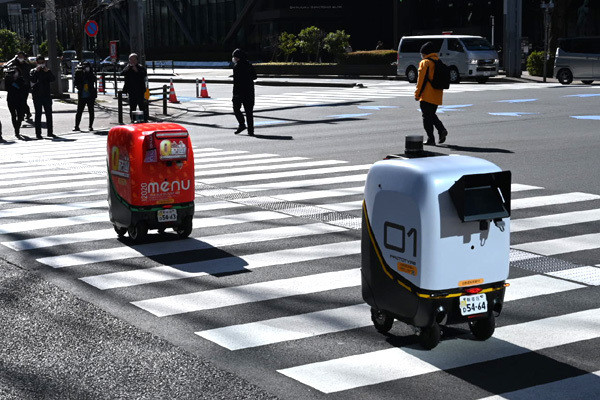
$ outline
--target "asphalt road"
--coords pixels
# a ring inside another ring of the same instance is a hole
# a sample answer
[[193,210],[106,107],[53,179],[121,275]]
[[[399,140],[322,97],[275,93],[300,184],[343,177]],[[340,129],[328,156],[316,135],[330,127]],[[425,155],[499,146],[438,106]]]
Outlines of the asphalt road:
[[[189,130],[195,150],[197,196],[195,230],[186,242],[152,234],[149,244],[136,247],[127,237],[118,241],[106,217],[105,136],[86,133],[70,135],[68,118],[60,119],[64,141],[22,142],[5,145],[0,192],[0,247],[7,262],[2,312],[5,320],[2,390],[14,398],[87,394],[92,398],[254,398],[274,395],[281,398],[482,398],[495,395],[511,398],[590,398],[600,394],[599,322],[600,278],[600,185],[598,173],[600,86],[555,86],[530,83],[460,84],[448,91],[439,115],[449,131],[448,141],[434,150],[483,158],[513,172],[511,263],[506,308],[498,319],[496,336],[485,342],[474,342],[465,325],[445,328],[441,345],[430,352],[421,350],[411,328],[397,321],[389,335],[376,333],[360,295],[360,224],[361,190],[368,167],[388,154],[403,152],[405,135],[422,134],[420,112],[407,82],[368,81],[363,88],[312,88],[257,86],[256,137],[232,134],[237,124],[230,112],[230,85],[210,85],[211,99],[196,100],[194,85],[178,85],[179,121]],[[68,371],[74,383],[61,383]]]

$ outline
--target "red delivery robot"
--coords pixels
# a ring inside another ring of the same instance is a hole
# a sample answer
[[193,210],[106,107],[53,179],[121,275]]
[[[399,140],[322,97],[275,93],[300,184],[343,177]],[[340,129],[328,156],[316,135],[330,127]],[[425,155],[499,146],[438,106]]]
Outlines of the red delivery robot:
[[191,234],[195,195],[194,164],[193,152],[189,135],[186,129],[175,123],[143,123],[113,127],[109,132],[107,144],[107,159],[109,192],[108,197],[110,219],[118,236],[122,237],[127,232],[134,242],[143,242],[149,229],[157,229],[162,234],[166,228],[172,228],[180,238],[186,238]]

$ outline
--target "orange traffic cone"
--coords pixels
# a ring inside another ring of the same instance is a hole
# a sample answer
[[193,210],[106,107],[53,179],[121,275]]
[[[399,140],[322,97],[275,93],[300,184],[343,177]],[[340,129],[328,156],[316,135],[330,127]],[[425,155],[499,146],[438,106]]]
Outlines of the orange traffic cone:
[[101,93],[105,93],[104,84],[104,75],[100,75],[100,79],[98,79],[98,92]]
[[210,97],[208,93],[204,77],[202,78],[201,93],[201,98],[210,98]]
[[169,103],[179,103],[175,92],[173,82],[171,78],[170,83]]

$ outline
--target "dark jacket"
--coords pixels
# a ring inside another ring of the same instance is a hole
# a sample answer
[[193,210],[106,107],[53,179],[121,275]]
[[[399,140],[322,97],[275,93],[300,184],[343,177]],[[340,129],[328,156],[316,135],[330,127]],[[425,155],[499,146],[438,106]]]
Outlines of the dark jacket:
[[145,68],[142,65],[138,64],[136,66],[138,71],[136,72],[130,64],[126,66],[121,73],[122,76],[124,76],[124,86],[123,91],[127,93],[131,97],[143,97],[145,93],[146,89],[146,79],[147,73]]
[[96,85],[97,79],[94,73],[90,71],[87,72],[80,68],[76,70],[75,75],[75,79],[74,84],[78,91],[78,99],[88,99],[93,98],[94,100],[97,96],[97,92]]
[[27,89],[31,88],[30,87],[30,72],[33,66],[27,59],[23,60],[22,62],[18,60],[18,56],[13,58],[4,65],[5,68],[14,67],[19,71],[25,82]]
[[257,77],[253,66],[246,59],[241,59],[233,66],[233,96],[242,98],[243,99],[254,98],[254,81]]
[[33,99],[40,98],[47,98],[51,97],[51,90],[50,83],[54,81],[55,77],[51,70],[48,69],[45,71],[36,67],[31,70],[30,78],[31,86],[31,91]]
[[7,93],[7,102],[10,107],[16,107],[22,105],[26,97],[28,90],[24,79],[20,74],[18,78],[14,79],[13,74],[7,74],[5,80],[5,86]]

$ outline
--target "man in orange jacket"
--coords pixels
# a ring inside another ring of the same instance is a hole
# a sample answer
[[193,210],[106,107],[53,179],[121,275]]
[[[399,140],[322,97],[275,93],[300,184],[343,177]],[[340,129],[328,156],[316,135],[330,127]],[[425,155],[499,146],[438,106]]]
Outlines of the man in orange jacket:
[[439,135],[439,143],[444,143],[448,133],[444,126],[437,116],[436,112],[439,105],[442,105],[443,93],[443,89],[435,89],[430,82],[433,78],[434,74],[435,64],[432,60],[439,60],[438,55],[432,42],[427,42],[421,48],[420,52],[423,60],[419,64],[417,85],[415,92],[415,100],[420,102],[420,107],[422,112],[423,124],[425,130],[428,138],[424,145],[435,145],[434,126],[437,130]]

